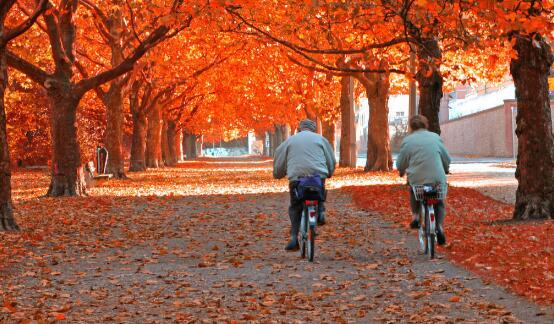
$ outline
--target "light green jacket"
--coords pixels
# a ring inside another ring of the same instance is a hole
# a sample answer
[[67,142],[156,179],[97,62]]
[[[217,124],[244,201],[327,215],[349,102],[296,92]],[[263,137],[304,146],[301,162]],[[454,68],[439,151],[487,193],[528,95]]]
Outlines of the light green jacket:
[[434,184],[439,183],[446,184],[446,173],[448,173],[451,159],[440,136],[435,133],[424,130],[418,130],[407,136],[402,142],[400,153],[396,162],[396,166],[400,173],[400,177],[407,173],[409,183],[413,185]]
[[330,178],[334,172],[336,162],[333,149],[327,139],[318,134],[306,130],[298,133],[290,137],[284,142],[278,146],[275,152],[273,168],[273,176],[278,179],[282,178],[286,175],[290,181],[296,180],[300,177],[309,175],[318,174],[323,178]]

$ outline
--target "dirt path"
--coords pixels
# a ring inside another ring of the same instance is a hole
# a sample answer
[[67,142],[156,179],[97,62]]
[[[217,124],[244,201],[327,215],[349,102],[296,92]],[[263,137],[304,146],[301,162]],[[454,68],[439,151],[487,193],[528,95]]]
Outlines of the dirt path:
[[0,279],[4,308],[0,310],[0,321],[13,322],[23,318],[46,319],[65,318],[69,320],[94,323],[101,321],[136,322],[230,321],[321,322],[507,322],[548,323],[554,320],[552,309],[542,309],[491,285],[484,284],[479,279],[441,259],[432,262],[415,252],[415,238],[412,233],[384,221],[377,215],[356,209],[345,192],[339,189],[330,191],[328,208],[329,224],[321,228],[317,241],[316,262],[310,263],[300,259],[298,253],[286,253],[283,249],[288,234],[287,193],[281,192],[285,183],[269,181],[269,170],[242,171],[240,175],[229,175],[227,186],[238,188],[257,182],[261,192],[248,194],[209,194],[219,191],[218,183],[206,181],[206,174],[217,173],[217,169],[205,170],[192,178],[190,170],[174,169],[172,177],[189,177],[192,186],[204,186],[203,195],[175,196],[161,204],[159,199],[128,198],[104,213],[124,212],[129,222],[120,224],[104,235],[104,239],[114,243],[107,249],[88,248],[86,255],[76,244],[40,257],[48,268],[38,266],[36,259],[26,261],[19,275]]

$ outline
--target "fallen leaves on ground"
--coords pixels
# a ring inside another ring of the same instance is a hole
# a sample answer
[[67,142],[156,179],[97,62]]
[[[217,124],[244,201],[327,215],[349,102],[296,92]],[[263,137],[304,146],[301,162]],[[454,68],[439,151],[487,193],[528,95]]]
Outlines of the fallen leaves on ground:
[[[472,189],[454,187],[450,186],[447,199],[447,217],[445,223],[448,244],[439,250],[446,253],[451,260],[466,267],[484,277],[510,289],[519,294],[544,304],[554,304],[554,241],[554,220],[527,222],[512,222],[513,206],[489,198]],[[353,187],[349,188],[357,205],[362,208],[378,212],[407,227],[411,219],[408,188],[404,185],[375,185],[363,187]]]
[[[331,224],[318,232],[315,264],[300,260],[298,253],[287,253],[282,250],[289,232],[287,180],[272,180],[271,162],[262,160],[251,162],[207,160],[181,163],[178,167],[129,174],[129,180],[103,182],[91,189],[88,197],[60,198],[43,198],[48,186],[48,174],[40,171],[16,172],[13,176],[16,217],[23,231],[17,233],[0,233],[0,320],[49,322],[58,320],[77,321],[84,319],[97,322],[167,321],[196,322],[207,319],[217,322],[281,320],[287,322],[318,318],[330,322],[365,321],[432,321],[438,318],[484,321],[501,316],[505,319],[511,316],[504,308],[494,306],[494,315],[487,309],[475,311],[473,306],[483,302],[482,297],[467,291],[461,280],[436,273],[417,273],[412,268],[412,259],[402,242],[382,241],[379,237],[384,229],[381,220],[353,207],[348,191],[340,188],[354,184],[392,184],[401,182],[393,173],[365,173],[355,169],[339,169],[336,176],[327,183],[331,192],[327,212]],[[456,294],[464,297],[454,307],[449,307],[447,300]],[[428,310],[423,314],[413,315],[422,307]],[[395,230],[396,235],[401,238],[405,235]]]

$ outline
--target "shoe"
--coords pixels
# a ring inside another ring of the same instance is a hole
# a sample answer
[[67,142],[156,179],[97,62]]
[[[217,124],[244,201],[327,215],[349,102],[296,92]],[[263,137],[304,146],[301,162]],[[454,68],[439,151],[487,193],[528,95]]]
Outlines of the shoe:
[[317,225],[322,226],[326,224],[325,213],[323,210],[319,215],[317,221]]
[[442,245],[441,246],[446,244],[446,238],[444,233],[445,232],[439,229],[436,234],[437,234],[437,241],[438,245]]
[[410,224],[410,228],[414,229],[418,229],[420,227],[419,222],[416,218],[414,221],[413,219],[411,223]]
[[290,251],[290,252],[294,251],[298,251],[300,247],[299,246],[298,240],[294,240],[292,239],[287,245],[285,248],[286,251]]

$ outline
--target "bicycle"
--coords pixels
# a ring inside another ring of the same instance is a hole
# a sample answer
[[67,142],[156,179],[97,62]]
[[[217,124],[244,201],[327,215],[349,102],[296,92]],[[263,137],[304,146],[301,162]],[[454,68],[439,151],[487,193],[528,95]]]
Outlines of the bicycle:
[[316,200],[306,200],[303,204],[303,209],[299,233],[300,237],[300,249],[302,258],[308,258],[308,261],[313,262],[314,255],[315,251],[315,242],[317,221],[317,217],[319,210],[319,202]]
[[434,259],[435,255],[436,234],[435,205],[441,200],[445,199],[447,192],[447,186],[440,184],[426,184],[422,185],[415,185],[411,186],[416,200],[419,204],[419,222],[418,237],[421,251],[425,254],[429,254],[430,259]]

